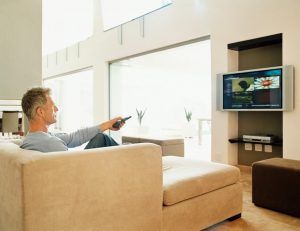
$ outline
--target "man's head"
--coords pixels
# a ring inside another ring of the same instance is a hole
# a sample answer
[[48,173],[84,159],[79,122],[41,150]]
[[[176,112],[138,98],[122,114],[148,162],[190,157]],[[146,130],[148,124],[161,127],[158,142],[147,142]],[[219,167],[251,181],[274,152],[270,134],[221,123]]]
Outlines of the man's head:
[[56,122],[56,117],[55,113],[59,110],[58,109],[55,105],[51,97],[50,98],[51,90],[48,88],[37,87],[29,90],[23,95],[22,102],[22,108],[29,121],[31,121],[37,119],[42,119],[45,124],[49,125]]

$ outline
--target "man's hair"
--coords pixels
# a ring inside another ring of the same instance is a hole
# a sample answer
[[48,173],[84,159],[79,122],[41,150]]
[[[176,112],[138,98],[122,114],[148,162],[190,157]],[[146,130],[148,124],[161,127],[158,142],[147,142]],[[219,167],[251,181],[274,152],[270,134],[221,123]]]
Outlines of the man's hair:
[[47,100],[47,96],[51,94],[51,89],[49,88],[36,87],[29,90],[23,95],[22,102],[22,107],[23,111],[27,117],[29,121],[33,119],[35,117],[36,111],[37,108],[46,104]]

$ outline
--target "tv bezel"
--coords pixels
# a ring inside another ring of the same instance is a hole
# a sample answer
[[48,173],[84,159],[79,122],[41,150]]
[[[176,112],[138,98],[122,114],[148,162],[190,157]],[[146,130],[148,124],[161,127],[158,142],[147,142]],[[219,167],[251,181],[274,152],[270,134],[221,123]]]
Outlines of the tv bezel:
[[[292,111],[294,107],[294,69],[292,65],[283,65],[285,66],[280,66],[264,68],[246,70],[234,72],[223,73],[217,74],[217,110],[222,111]],[[282,90],[282,103],[281,108],[254,108],[233,108],[227,109],[229,108],[224,108],[223,103],[223,97],[224,93],[223,84],[224,75],[227,75],[254,72],[261,71],[274,70],[277,69],[282,69],[282,78],[281,76],[282,84],[281,88]]]

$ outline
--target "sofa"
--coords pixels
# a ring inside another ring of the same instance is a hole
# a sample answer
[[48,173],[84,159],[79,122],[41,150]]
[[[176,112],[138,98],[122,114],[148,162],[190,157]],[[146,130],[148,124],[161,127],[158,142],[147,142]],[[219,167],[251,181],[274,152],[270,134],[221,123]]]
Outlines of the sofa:
[[162,157],[161,146],[146,143],[87,150],[76,150],[65,152],[44,153],[20,149],[18,145],[11,143],[0,143],[0,231],[116,231],[120,230],[137,231],[177,231],[198,231],[229,218],[239,218],[242,210],[242,190],[239,181],[239,171],[236,167],[208,162],[194,161],[174,156]]

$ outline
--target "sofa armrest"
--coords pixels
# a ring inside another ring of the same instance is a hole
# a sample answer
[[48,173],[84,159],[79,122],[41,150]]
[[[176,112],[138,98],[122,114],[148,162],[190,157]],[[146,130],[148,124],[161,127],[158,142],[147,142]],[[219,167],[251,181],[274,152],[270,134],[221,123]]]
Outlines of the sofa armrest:
[[61,152],[48,154],[28,161],[23,159],[22,169],[23,211],[24,231],[34,231],[38,230],[49,231],[61,231],[70,230],[74,231],[119,230],[159,230],[161,226],[162,208],[162,171],[161,150],[159,146],[151,144],[138,144],[80,151]]

